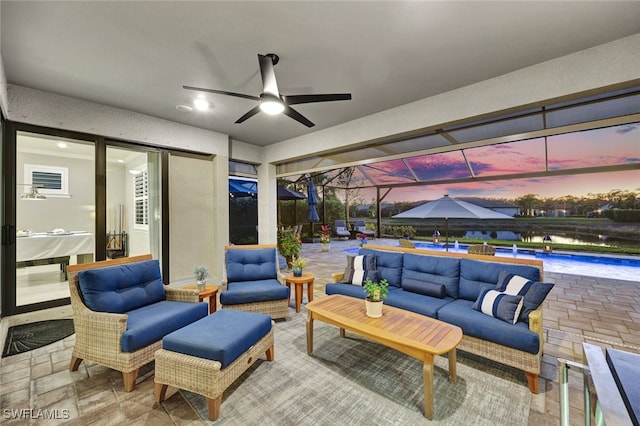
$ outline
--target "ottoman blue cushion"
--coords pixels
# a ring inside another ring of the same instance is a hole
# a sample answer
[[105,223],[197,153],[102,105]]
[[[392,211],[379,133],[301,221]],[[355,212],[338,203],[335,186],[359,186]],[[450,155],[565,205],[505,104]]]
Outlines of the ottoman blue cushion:
[[287,299],[290,297],[290,291],[288,287],[282,285],[275,279],[261,280],[229,283],[227,290],[220,294],[220,300],[222,305],[231,305],[251,303]]
[[270,315],[230,310],[220,310],[198,321],[165,336],[162,341],[163,349],[200,358],[219,361],[222,365],[224,369],[234,361],[269,332],[272,326],[272,321]]
[[128,317],[127,324],[127,329],[121,337],[121,344],[123,352],[131,352],[144,347],[161,340],[166,334],[170,333],[207,316],[208,312],[208,305],[205,303],[195,303],[171,301],[162,301],[127,312]]
[[148,260],[122,265],[86,270],[78,273],[79,285],[85,303],[91,310],[100,312],[123,313],[166,299],[159,266],[158,260]]

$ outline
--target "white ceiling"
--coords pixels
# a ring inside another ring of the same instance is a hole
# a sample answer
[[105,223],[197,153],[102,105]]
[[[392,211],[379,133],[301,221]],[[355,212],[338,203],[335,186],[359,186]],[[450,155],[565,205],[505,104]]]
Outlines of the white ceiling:
[[[235,139],[259,145],[266,145],[378,112],[640,32],[640,1],[605,1],[497,2],[473,1],[286,2],[150,1],[128,2],[112,1],[2,1],[0,5],[1,27],[1,50],[8,83],[87,100],[228,134]],[[178,111],[176,105],[191,103],[198,93],[182,89],[182,84],[243,93],[256,96],[262,91],[257,55],[274,52],[281,57],[275,69],[279,87],[283,95],[351,92],[352,101],[297,105],[296,109],[317,124],[312,130],[285,116],[271,117],[260,113],[240,125],[233,122],[256,105],[252,100],[202,93],[214,106],[206,113]]]

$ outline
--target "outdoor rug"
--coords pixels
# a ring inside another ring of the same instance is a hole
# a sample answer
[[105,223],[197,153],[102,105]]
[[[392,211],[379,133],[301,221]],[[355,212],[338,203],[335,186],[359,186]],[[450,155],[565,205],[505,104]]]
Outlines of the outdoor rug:
[[306,310],[298,314],[292,313],[286,321],[275,322],[275,361],[259,360],[225,391],[218,421],[210,422],[204,397],[187,391],[180,391],[202,418],[210,424],[239,425],[412,425],[420,424],[439,425],[527,425],[532,398],[522,372],[458,351],[457,364],[457,380],[456,384],[448,382],[448,360],[444,357],[437,357],[434,372],[434,420],[430,421],[423,416],[424,400],[422,362],[349,332],[341,339],[337,328],[318,321],[314,321],[314,351],[312,356],[306,355]]
[[74,333],[73,319],[61,319],[59,320],[51,320],[13,326],[8,329],[3,352],[1,357],[6,357],[33,350],[66,338]]

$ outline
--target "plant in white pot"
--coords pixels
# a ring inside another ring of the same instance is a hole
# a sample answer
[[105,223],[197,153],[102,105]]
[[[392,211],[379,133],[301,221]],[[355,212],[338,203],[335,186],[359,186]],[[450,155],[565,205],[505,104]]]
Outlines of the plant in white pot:
[[384,279],[377,282],[367,279],[363,282],[363,288],[366,295],[365,302],[367,316],[374,318],[378,318],[382,316],[382,310],[383,300],[387,297],[389,289],[387,280]]
[[209,272],[207,267],[203,265],[198,265],[200,266],[195,266],[193,271],[194,273],[198,288],[199,292],[205,290],[206,284],[206,279],[209,275]]

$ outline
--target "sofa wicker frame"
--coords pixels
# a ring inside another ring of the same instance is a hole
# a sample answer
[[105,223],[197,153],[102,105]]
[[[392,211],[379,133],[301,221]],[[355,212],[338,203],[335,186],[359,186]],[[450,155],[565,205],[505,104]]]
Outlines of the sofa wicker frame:
[[[121,345],[121,336],[127,330],[127,314],[97,312],[90,309],[84,303],[79,286],[78,273],[83,270],[107,267],[143,261],[152,259],[151,254],[68,266],[70,294],[76,339],[69,368],[72,371],[77,371],[82,361],[96,363],[121,372],[123,376],[125,392],[134,391],[139,368],[154,360],[154,353],[161,348],[161,340],[132,352],[123,352]],[[197,289],[183,289],[164,286],[167,300],[199,303]]]
[[[287,318],[289,309],[289,299],[282,299],[278,300],[256,302],[240,304],[226,305],[221,304],[221,309],[232,309],[247,312],[254,312],[268,314],[274,319]],[[279,269],[278,253],[276,244],[259,244],[255,245],[233,245],[225,246],[225,260],[226,258],[226,252],[230,250],[246,250],[272,248],[276,249],[275,254],[276,258],[277,278],[281,285],[284,285],[285,280],[284,276]],[[223,277],[221,284],[222,291],[226,291],[228,284],[226,266],[226,261],[224,262]]]
[[[464,335],[458,349],[524,371],[530,391],[537,394],[539,389],[538,378],[541,371],[541,361],[544,343],[542,305],[529,314],[529,329],[538,334],[540,344],[539,351],[534,354],[466,335]],[[439,256],[474,259],[479,261],[515,264],[523,264],[540,269],[540,280],[543,281],[543,264],[540,260],[509,258],[498,258],[488,259],[486,255],[445,252],[420,249],[367,244],[365,248],[377,250],[420,254],[432,256]],[[339,282],[343,279],[344,273],[339,272],[332,274],[333,282]]]

